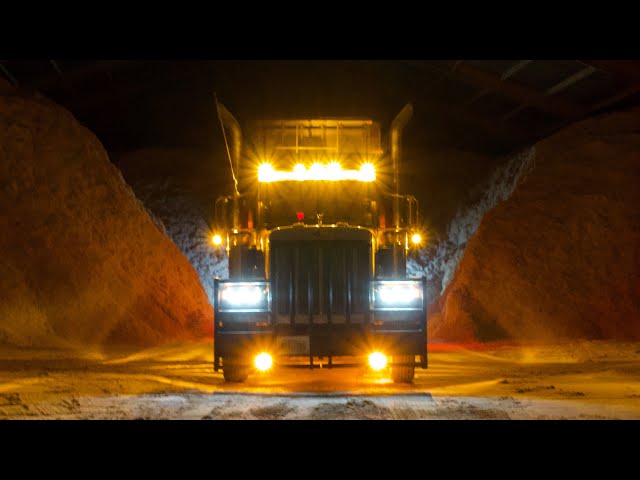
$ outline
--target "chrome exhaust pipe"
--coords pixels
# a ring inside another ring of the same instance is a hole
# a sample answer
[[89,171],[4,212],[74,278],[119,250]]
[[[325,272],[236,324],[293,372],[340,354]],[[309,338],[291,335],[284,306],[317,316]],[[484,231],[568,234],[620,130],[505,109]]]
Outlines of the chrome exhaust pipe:
[[[394,119],[391,125],[390,136],[391,154],[394,177],[395,194],[399,196],[400,190],[399,177],[400,169],[401,147],[401,136],[403,130],[413,115],[413,108],[411,103],[408,103],[397,115]],[[398,197],[396,197],[394,204],[394,223],[396,228],[398,228],[400,223],[400,215]]]

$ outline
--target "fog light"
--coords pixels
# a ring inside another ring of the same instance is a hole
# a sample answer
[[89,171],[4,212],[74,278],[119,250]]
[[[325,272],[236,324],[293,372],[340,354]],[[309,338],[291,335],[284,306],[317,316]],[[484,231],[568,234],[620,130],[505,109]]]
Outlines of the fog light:
[[415,245],[419,245],[421,242],[421,235],[417,233],[414,233],[411,238],[412,243]]
[[217,246],[221,245],[222,241],[222,239],[220,235],[216,234],[212,237],[212,243]]
[[255,357],[254,361],[254,365],[258,370],[263,372],[268,370],[272,367],[273,361],[271,355],[267,353],[261,353]]
[[369,365],[373,370],[377,371],[381,370],[385,368],[387,364],[387,356],[380,352],[375,352],[370,354],[368,359]]

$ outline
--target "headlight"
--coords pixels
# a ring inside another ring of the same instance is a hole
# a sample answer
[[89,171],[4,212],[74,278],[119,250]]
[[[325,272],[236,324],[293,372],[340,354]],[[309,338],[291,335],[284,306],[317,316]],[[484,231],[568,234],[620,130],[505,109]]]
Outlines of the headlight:
[[422,281],[411,281],[401,280],[397,281],[391,280],[389,281],[378,281],[372,282],[371,295],[371,309],[380,311],[405,310],[422,310],[423,296]]
[[218,303],[220,311],[225,312],[269,312],[270,302],[269,282],[225,282],[220,284],[218,292]]

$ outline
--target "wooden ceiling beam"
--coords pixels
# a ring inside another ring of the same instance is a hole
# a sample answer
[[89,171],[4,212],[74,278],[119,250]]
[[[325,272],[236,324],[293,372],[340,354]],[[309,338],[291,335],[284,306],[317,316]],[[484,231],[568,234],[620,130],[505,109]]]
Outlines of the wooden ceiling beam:
[[[128,64],[133,64],[136,62],[126,61],[99,61],[90,63],[85,66],[65,71],[64,80],[70,85],[85,78],[116,68],[122,67]],[[60,73],[53,69],[51,75],[40,77],[28,82],[24,82],[22,86],[29,89],[44,91],[60,85],[63,79]]]
[[640,83],[640,61],[630,60],[579,60],[581,62],[596,68],[613,74],[630,84]]
[[450,66],[459,79],[465,81],[482,89],[488,90],[510,98],[525,105],[532,106],[544,111],[563,118],[570,118],[580,114],[582,109],[571,101],[556,95],[550,95],[545,92],[541,92],[523,84],[510,79],[503,79],[501,75],[485,70],[476,67],[464,62],[455,64],[454,61],[450,61]]

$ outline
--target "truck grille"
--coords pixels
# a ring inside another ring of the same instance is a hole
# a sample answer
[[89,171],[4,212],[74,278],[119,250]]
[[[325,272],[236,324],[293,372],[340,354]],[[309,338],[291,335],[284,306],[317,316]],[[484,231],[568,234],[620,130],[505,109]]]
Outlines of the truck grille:
[[271,275],[273,294],[273,306],[277,323],[362,323],[368,308],[368,292],[370,276],[370,245],[367,241],[323,240],[309,241],[271,241]]

